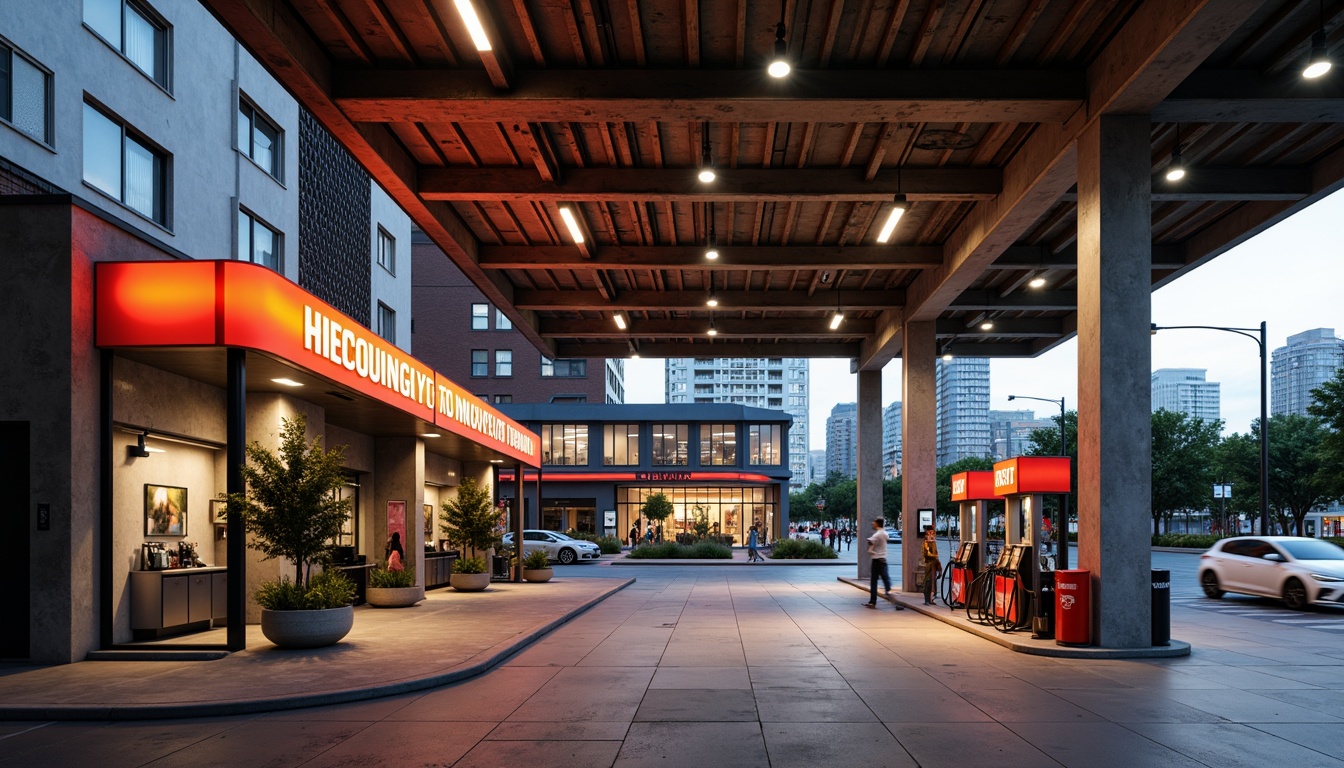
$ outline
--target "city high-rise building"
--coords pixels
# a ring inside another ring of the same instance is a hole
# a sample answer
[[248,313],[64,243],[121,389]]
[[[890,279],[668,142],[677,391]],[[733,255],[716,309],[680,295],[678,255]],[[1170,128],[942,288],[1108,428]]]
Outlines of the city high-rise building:
[[1032,433],[1038,429],[1058,430],[1058,422],[1054,419],[1037,419],[1033,410],[989,410],[989,420],[991,429],[993,457],[996,461],[1028,454],[1035,446],[1031,438]]
[[808,485],[823,483],[826,477],[826,451],[823,449],[814,449],[809,451],[808,456]]
[[1154,412],[1163,409],[1170,411],[1184,413],[1194,418],[1209,422],[1220,421],[1220,383],[1206,381],[1206,369],[1180,368],[1164,368],[1151,372],[1151,407]]
[[665,361],[665,401],[669,403],[729,403],[784,411],[794,418],[789,434],[789,456],[792,476],[790,492],[802,490],[808,483],[808,452],[809,360],[801,358],[670,358]]
[[989,360],[984,358],[960,357],[936,362],[937,466],[944,466],[968,457],[988,457],[992,455],[991,433],[989,419]]
[[1313,402],[1311,391],[1334,377],[1338,369],[1344,365],[1344,339],[1336,338],[1334,328],[1319,328],[1288,336],[1287,345],[1274,350],[1271,357],[1271,415],[1291,414],[1306,415],[1308,406]]
[[856,402],[835,404],[826,422],[826,464],[827,474],[838,473],[847,478],[857,478],[858,411]]
[[898,477],[901,472],[902,448],[902,402],[894,401],[883,409],[883,439],[882,462],[883,477]]

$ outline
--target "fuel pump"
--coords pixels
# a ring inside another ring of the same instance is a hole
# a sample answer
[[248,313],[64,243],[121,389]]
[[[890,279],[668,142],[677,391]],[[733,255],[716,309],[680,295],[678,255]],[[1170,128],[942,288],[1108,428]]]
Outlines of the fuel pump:
[[1041,573],[1039,551],[1043,538],[1043,494],[1069,493],[1070,475],[1070,459],[1066,457],[1018,457],[994,464],[994,491],[1005,498],[1005,549],[1007,560],[994,576],[993,590],[994,604],[993,614],[1007,629],[1036,625],[1038,636],[1049,636],[1050,616],[1044,612],[1052,607],[1052,601],[1043,600],[1042,587],[1047,581],[1053,586],[1053,572],[1044,578]]
[[987,534],[988,502],[1003,499],[994,493],[993,472],[987,470],[958,473],[951,477],[951,500],[959,502],[959,529],[961,541],[957,551],[949,564],[945,594],[949,607],[978,607],[980,596],[971,588],[981,565]]

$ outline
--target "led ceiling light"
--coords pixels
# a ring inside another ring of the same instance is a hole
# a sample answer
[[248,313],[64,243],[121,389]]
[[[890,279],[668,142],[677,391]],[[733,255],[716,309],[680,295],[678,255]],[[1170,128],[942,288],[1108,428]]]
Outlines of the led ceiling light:
[[432,432],[428,433],[422,433],[420,437],[427,438],[437,438],[441,437],[441,433],[435,433]]
[[715,293],[711,291],[706,301],[706,305],[710,307],[716,307],[719,305],[719,301]]
[[274,378],[270,381],[289,387],[302,387],[304,384],[288,378]]
[[1185,177],[1186,170],[1181,157],[1181,147],[1179,139],[1179,124],[1175,128],[1176,143],[1173,148],[1170,162],[1165,173],[1166,180],[1172,182],[1178,181]]
[[707,331],[707,335],[711,337],[717,336],[718,333],[715,326],[713,319],[711,317],[709,327]]
[[627,322],[624,314],[620,312],[615,312],[613,318],[615,323],[620,330],[627,330]]
[[980,323],[979,327],[981,330],[988,331],[994,329],[994,322],[988,319]]
[[786,38],[786,28],[782,19],[778,24],[776,30],[776,38],[774,42],[774,54],[767,68],[768,75],[779,79],[788,76],[792,70],[788,58],[788,44]]
[[1038,289],[1044,286],[1046,282],[1042,272],[1038,272],[1028,281],[1028,286],[1032,288]]
[[698,180],[704,183],[710,183],[716,180],[716,173],[712,166],[706,166],[701,168],[697,176]]
[[844,313],[838,309],[832,315],[829,326],[830,330],[838,330],[844,319]]
[[877,238],[877,242],[883,244],[887,243],[890,239],[894,230],[902,217],[907,210],[909,205],[905,195],[899,193],[894,196],[893,205],[890,211],[887,219],[879,233]]
[[706,123],[702,136],[702,151],[700,167],[697,177],[700,182],[708,184],[716,181],[716,173],[712,158],[710,141],[708,135],[709,125]]
[[582,229],[581,229],[573,211],[568,207],[560,207],[559,212],[575,244],[582,244],[585,240]]
[[492,50],[491,44],[487,36],[484,28],[470,0],[453,0],[456,8],[478,52],[487,52]]
[[1325,27],[1324,0],[1321,0],[1319,5],[1320,13],[1319,29],[1312,36],[1311,52],[1307,64],[1301,75],[1307,79],[1316,79],[1326,74],[1332,67],[1332,63],[1328,53],[1328,44]]

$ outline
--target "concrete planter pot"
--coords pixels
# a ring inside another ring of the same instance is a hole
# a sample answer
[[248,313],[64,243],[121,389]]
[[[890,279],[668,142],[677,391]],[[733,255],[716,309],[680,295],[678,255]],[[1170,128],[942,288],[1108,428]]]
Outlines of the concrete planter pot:
[[289,610],[275,611],[263,608],[261,618],[261,629],[264,636],[278,647],[289,649],[317,648],[333,645],[346,636],[353,626],[354,615],[352,605],[339,608],[319,610]]
[[470,574],[464,573],[453,573],[450,578],[450,584],[456,591],[470,592],[483,591],[489,586],[491,577],[489,573]]
[[523,569],[523,580],[529,582],[541,583],[549,581],[554,576],[554,569],[550,567],[540,569]]
[[423,586],[414,585],[409,587],[366,587],[366,602],[371,606],[381,608],[389,608],[410,607],[425,599]]

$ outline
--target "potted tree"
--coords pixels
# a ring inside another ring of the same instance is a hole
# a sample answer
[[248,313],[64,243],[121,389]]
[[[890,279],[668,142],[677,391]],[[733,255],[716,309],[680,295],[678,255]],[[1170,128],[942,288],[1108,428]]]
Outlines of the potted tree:
[[302,414],[281,421],[279,452],[274,453],[254,441],[245,447],[248,461],[241,469],[248,492],[228,496],[226,514],[239,514],[250,539],[247,546],[264,554],[266,559],[282,558],[294,563],[294,577],[263,583],[253,597],[262,608],[261,628],[265,637],[281,648],[310,648],[335,644],[353,627],[354,583],[336,570],[323,570],[313,574],[313,566],[331,563],[331,544],[351,510],[349,501],[339,499],[336,493],[343,483],[343,447],[324,452],[320,439],[306,440],[306,417]]
[[473,477],[465,477],[459,486],[457,496],[443,505],[441,529],[444,538],[451,544],[471,554],[455,561],[450,581],[452,588],[461,591],[480,591],[489,586],[490,575],[485,566],[486,559],[499,541],[496,530],[497,514],[492,503],[489,489],[480,485]]
[[661,529],[665,520],[675,512],[673,503],[662,493],[653,493],[646,498],[641,508],[642,516],[654,523],[657,528]]
[[538,548],[527,554],[523,560],[523,579],[528,582],[542,583],[550,580],[553,576],[554,570],[550,565],[545,550]]
[[373,569],[370,573],[368,585],[366,589],[366,602],[373,607],[386,608],[408,607],[414,606],[425,598],[423,585],[415,584],[415,573],[413,569],[391,570],[385,566]]

